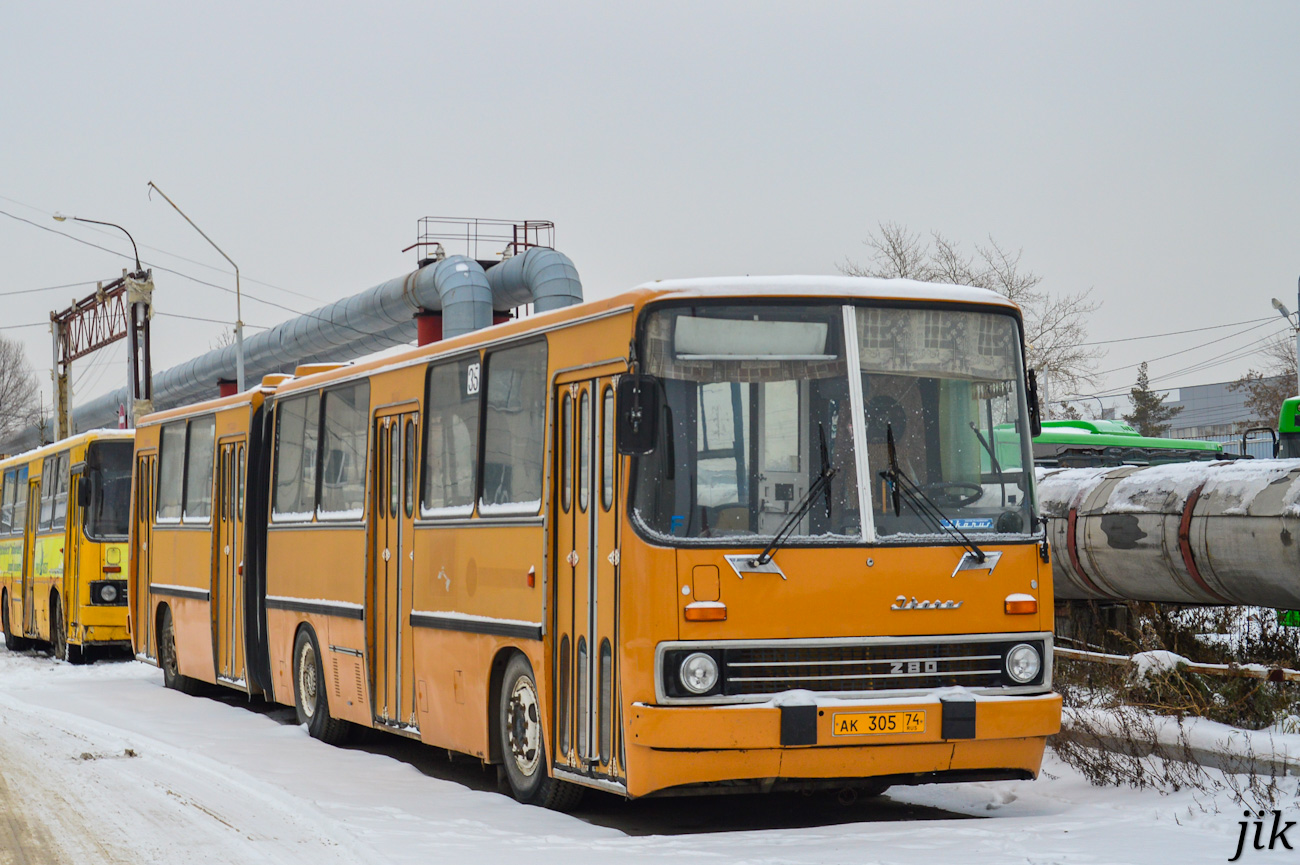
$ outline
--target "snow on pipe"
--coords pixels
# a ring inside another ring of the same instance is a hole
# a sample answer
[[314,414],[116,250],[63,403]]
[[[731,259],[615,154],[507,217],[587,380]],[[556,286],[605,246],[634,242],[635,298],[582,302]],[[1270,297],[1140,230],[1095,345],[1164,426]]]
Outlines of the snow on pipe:
[[1228,462],[1193,462],[1146,467],[1092,468],[1039,471],[1039,500],[1052,544],[1054,591],[1058,599],[1126,600],[1215,605],[1252,605],[1288,609],[1300,609],[1300,460],[1251,460]]

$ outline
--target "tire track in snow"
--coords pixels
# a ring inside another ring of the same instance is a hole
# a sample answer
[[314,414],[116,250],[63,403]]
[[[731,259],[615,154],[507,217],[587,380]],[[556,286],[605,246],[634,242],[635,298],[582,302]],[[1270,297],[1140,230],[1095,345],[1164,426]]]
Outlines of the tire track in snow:
[[[0,739],[0,762],[12,784],[22,790],[22,802],[35,805],[45,825],[26,831],[27,845],[41,856],[14,860],[15,864],[74,861],[117,863],[233,862],[250,863],[379,864],[380,856],[332,822],[313,804],[210,758],[190,754],[156,740],[56,710],[37,708],[0,694],[0,717],[6,732]],[[53,837],[62,856],[46,852]]]

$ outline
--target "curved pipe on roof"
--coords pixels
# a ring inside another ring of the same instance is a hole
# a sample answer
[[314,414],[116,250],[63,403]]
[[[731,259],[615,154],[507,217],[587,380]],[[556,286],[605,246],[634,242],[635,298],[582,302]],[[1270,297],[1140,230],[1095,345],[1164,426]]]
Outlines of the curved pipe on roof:
[[[362,356],[408,342],[414,337],[413,316],[422,311],[442,311],[444,339],[492,325],[492,310],[506,310],[531,302],[538,313],[581,303],[582,291],[576,268],[566,255],[550,248],[534,247],[486,271],[475,261],[463,256],[451,256],[406,275],[386,281],[359,294],[313,310],[244,340],[246,376],[252,383],[271,373],[288,371],[298,364]],[[157,411],[212,397],[218,380],[235,379],[236,347],[228,344],[155,375],[152,400]],[[118,407],[129,402],[128,392],[123,388],[73,407],[74,428],[83,430],[116,425]],[[38,444],[37,430],[31,427],[0,444],[0,449],[15,452]]]
[[507,310],[532,302],[537,313],[554,310],[581,303],[583,299],[582,288],[576,268],[568,257],[554,249],[543,247],[531,247],[524,252],[488,269],[486,273],[492,289],[494,310]]

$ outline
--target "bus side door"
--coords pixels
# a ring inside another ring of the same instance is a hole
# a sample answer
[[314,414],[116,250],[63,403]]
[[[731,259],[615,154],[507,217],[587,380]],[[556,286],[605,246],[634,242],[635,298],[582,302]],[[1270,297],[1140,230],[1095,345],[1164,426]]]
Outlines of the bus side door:
[[617,666],[618,553],[617,544],[618,495],[617,460],[613,446],[613,376],[561,384],[555,393],[558,420],[554,478],[558,487],[553,498],[555,587],[552,608],[555,680],[550,691],[555,697],[553,748],[557,764],[593,777],[622,778]]
[[244,645],[245,625],[243,611],[243,519],[242,506],[243,474],[245,466],[245,436],[222,439],[218,444],[217,485],[214,515],[217,522],[217,571],[212,613],[214,621],[213,643],[218,677],[231,682],[245,682]]
[[418,411],[390,411],[377,413],[374,420],[374,475],[372,579],[369,598],[373,646],[374,717],[379,723],[417,731],[414,649],[411,620],[414,580],[414,513],[416,505],[416,456],[419,450]]
[[146,454],[137,458],[135,475],[136,531],[134,536],[136,547],[129,553],[136,576],[129,599],[134,611],[132,624],[136,652],[148,658],[157,658],[156,649],[152,644],[153,607],[151,587],[152,531],[155,508],[154,501],[156,462],[156,454]]
[[35,602],[35,560],[39,546],[36,537],[40,519],[41,491],[41,478],[29,479],[27,498],[26,521],[22,573],[23,619],[23,635],[29,637],[38,638]]

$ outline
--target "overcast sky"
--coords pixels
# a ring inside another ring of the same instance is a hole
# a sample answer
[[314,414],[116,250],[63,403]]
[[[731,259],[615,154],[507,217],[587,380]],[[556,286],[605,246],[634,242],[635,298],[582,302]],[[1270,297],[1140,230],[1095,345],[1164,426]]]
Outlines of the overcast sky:
[[[42,228],[0,215],[0,293],[115,278],[126,260],[42,229],[50,228],[129,254],[121,234],[50,220],[52,211],[121,223],[134,234],[145,261],[232,288],[225,262],[145,184],[155,181],[241,266],[248,325],[272,325],[291,314],[257,299],[304,311],[412,270],[417,219],[430,214],[555,221],[557,247],[575,260],[589,298],[608,296],[654,278],[739,274],[832,273],[845,258],[864,259],[863,237],[882,221],[941,231],[969,247],[989,236],[1022,252],[1050,292],[1092,291],[1103,307],[1090,321],[1091,340],[1116,340],[1242,322],[1247,325],[1108,345],[1097,393],[1127,390],[1142,359],[1162,387],[1230,380],[1262,361],[1251,344],[1287,326],[1268,303],[1276,295],[1294,309],[1300,266],[1300,6],[1296,4],[802,3],[395,3],[329,4],[27,3],[8,7],[0,34],[0,209]],[[177,275],[156,272],[158,312],[233,321],[233,296]],[[167,368],[210,346],[223,324],[159,317],[155,322],[155,369]],[[2,326],[40,322],[92,286],[0,297]],[[80,399],[125,382],[121,343],[75,366]],[[2,331],[23,341],[47,388],[51,337],[45,326]]]

